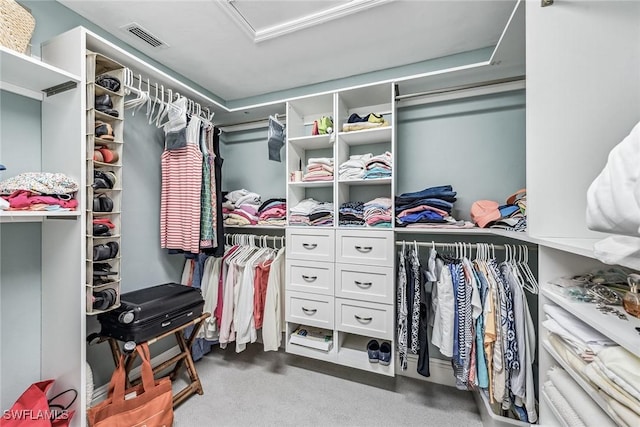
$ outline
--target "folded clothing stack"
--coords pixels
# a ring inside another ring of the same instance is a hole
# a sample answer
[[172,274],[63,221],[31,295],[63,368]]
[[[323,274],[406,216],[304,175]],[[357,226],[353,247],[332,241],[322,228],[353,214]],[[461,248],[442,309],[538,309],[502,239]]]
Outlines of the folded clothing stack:
[[290,213],[289,224],[297,226],[333,226],[333,213],[334,205],[330,202],[320,202],[310,198],[308,198],[303,200],[298,204],[290,209]]
[[392,167],[393,163],[392,156],[390,152],[385,152],[385,153],[369,158],[366,162],[366,170],[361,178],[366,179],[375,179],[386,178],[391,177],[392,171]]
[[456,220],[451,214],[457,194],[453,189],[451,185],[444,185],[440,186],[430,187],[417,192],[406,193],[396,196],[395,205],[396,221],[396,225],[400,227],[433,228],[470,228],[474,225],[468,221]]
[[322,181],[333,181],[334,173],[334,158],[309,158],[307,163],[306,172],[303,176],[303,181],[307,182]]
[[261,204],[258,210],[258,224],[265,225],[282,226],[286,226],[286,199],[282,198],[271,198]]
[[389,122],[385,120],[381,114],[370,113],[363,117],[360,117],[357,113],[351,114],[346,123],[343,124],[342,129],[343,132],[347,132],[361,130],[383,127],[389,126]]
[[368,153],[360,155],[351,155],[348,160],[339,165],[339,180],[353,180],[362,179],[365,173],[367,161],[373,157],[372,153]]
[[364,212],[364,202],[345,202],[340,206],[339,211],[339,226],[352,227],[361,227],[365,225]]
[[225,225],[234,225],[239,226],[250,225],[254,225],[258,224],[258,213],[261,203],[261,197],[258,193],[251,192],[245,189],[231,191],[225,196],[226,200],[223,204],[223,216]]
[[364,218],[367,226],[383,228],[391,227],[392,223],[392,199],[384,197],[379,197],[370,201],[369,201],[364,204]]
[[78,184],[73,178],[61,173],[35,172],[26,172],[0,181],[0,197],[3,201],[0,206],[5,210],[62,211],[75,210],[78,205],[75,195],[79,188]]
[[526,231],[527,224],[526,217],[526,189],[521,189],[507,198],[506,203],[502,205],[492,200],[479,200],[473,203],[471,207],[471,218],[480,228],[498,228],[513,231]]

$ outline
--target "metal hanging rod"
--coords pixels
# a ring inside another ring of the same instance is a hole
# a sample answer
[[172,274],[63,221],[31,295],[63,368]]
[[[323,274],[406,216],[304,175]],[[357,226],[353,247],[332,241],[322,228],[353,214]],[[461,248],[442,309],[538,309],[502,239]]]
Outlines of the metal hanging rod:
[[524,84],[525,80],[525,76],[518,76],[516,77],[499,79],[477,83],[473,83],[465,85],[455,86],[427,91],[395,96],[396,101],[403,101],[415,98],[433,96],[459,92],[482,88],[489,88],[493,87],[497,88],[515,83],[519,83]]
[[453,248],[457,245],[465,245],[468,247],[474,248],[478,245],[486,245],[493,249],[498,250],[504,250],[507,246],[515,248],[526,246],[528,250],[537,250],[537,246],[533,246],[521,244],[497,244],[482,242],[475,243],[471,242],[453,242],[449,243],[435,242],[426,242],[404,241],[397,241],[394,243],[398,246],[405,245],[416,245],[419,247],[451,248]]

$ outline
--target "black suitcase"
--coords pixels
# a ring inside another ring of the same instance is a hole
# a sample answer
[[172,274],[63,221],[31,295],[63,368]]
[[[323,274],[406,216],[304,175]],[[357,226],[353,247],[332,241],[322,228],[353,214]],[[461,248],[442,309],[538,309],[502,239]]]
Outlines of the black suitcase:
[[114,338],[123,341],[143,342],[189,322],[202,314],[204,302],[200,289],[174,283],[167,283],[122,294],[120,300],[120,307],[98,315],[98,320],[101,326],[100,335]]

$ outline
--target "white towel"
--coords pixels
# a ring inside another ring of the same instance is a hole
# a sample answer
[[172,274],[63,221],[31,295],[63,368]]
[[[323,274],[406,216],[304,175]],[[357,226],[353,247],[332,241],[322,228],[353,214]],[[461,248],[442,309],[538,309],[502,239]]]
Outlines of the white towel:
[[600,369],[598,365],[594,363],[590,363],[583,370],[584,374],[588,377],[589,381],[596,385],[599,389],[613,399],[626,406],[632,409],[640,414],[640,402],[635,399],[608,378],[606,376]]
[[640,391],[640,359],[620,346],[605,349],[597,356],[607,370],[612,372],[624,381],[620,386],[626,389],[630,388],[633,395],[637,395]]
[[580,340],[584,342],[588,345],[596,344],[601,346],[616,345],[613,341],[593,328],[578,319],[563,309],[556,305],[548,304],[544,304],[543,308],[545,313],[561,324],[563,328],[567,330],[574,335]]
[[591,184],[587,192],[587,202],[586,219],[588,227],[592,230],[632,236],[640,236],[640,167],[640,123],[638,123],[624,139],[610,151],[607,162],[604,168]]
[[550,380],[544,383],[544,390],[551,402],[548,402],[556,408],[556,413],[560,414],[567,425],[571,427],[586,427],[584,422],[580,418],[575,410],[571,406],[565,398]]

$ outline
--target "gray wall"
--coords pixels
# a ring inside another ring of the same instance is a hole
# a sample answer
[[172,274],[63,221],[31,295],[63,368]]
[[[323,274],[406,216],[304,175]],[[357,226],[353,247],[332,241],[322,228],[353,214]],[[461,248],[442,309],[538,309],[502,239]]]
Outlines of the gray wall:
[[[40,341],[28,337],[40,337],[41,331],[40,307],[41,303],[40,287],[41,281],[40,267],[41,261],[41,227],[39,223],[0,223],[0,358],[1,362],[0,367],[0,408],[4,409],[10,406],[27,385],[40,378]],[[40,144],[41,135],[40,118],[40,102],[0,90],[0,163],[7,167],[7,171],[0,172],[0,179],[20,173],[31,171],[39,171],[41,167]]]

